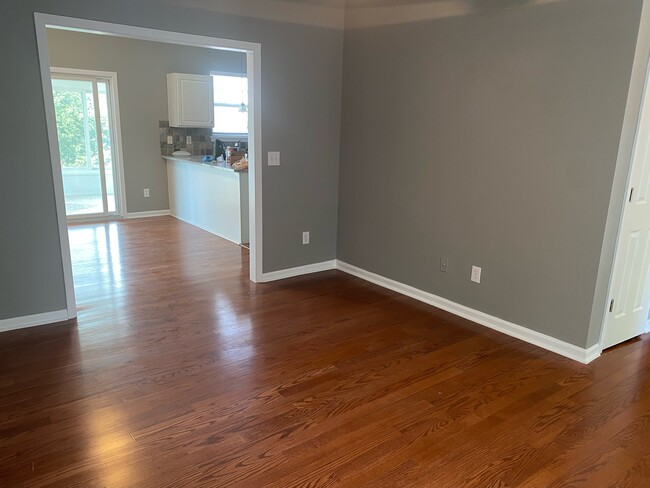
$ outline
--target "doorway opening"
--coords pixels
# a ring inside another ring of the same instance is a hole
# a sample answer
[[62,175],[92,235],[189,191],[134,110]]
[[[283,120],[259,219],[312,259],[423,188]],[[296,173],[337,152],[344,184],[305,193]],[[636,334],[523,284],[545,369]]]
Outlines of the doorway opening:
[[[123,180],[122,158],[116,149],[121,147],[118,128],[117,104],[111,114],[109,97],[117,92],[116,82],[112,83],[110,77],[100,76],[88,79],[72,73],[50,72],[50,56],[48,46],[48,29],[54,29],[119,38],[244,54],[248,85],[248,171],[246,180],[248,184],[248,203],[249,279],[254,282],[262,281],[262,210],[260,81],[261,63],[261,44],[72,18],[39,13],[35,13],[35,21],[53,177],[62,262],[64,274],[68,318],[74,318],[77,314],[69,235],[67,227],[68,219],[95,217],[107,219],[123,215],[129,219],[130,199],[125,198],[130,182]],[[57,114],[57,102],[61,113],[67,108],[80,111],[82,126],[75,129],[82,134],[76,147],[57,132]],[[95,178],[75,195],[72,190],[75,182],[64,173],[67,168],[70,174],[84,172]],[[103,121],[112,117],[117,120],[111,129],[110,122],[105,129]],[[143,197],[149,197],[147,187]],[[195,143],[189,139],[188,133],[187,143]],[[77,95],[78,101],[71,101]]]
[[117,97],[117,73],[100,72],[62,68],[51,68],[54,107],[56,119],[59,153],[63,181],[66,216],[69,221],[106,218],[122,216],[124,188],[121,155],[121,141]]

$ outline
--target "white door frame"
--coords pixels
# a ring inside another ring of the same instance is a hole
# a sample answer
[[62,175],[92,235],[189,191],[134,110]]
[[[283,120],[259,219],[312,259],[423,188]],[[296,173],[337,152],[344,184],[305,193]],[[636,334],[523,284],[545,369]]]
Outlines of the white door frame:
[[227,50],[246,53],[249,90],[249,191],[250,279],[255,282],[262,282],[262,185],[261,104],[261,44],[248,42],[131,26],[41,13],[36,12],[34,16],[47,126],[55,199],[57,222],[58,226],[66,296],[66,308],[69,319],[77,316],[69,241],[68,236],[61,166],[60,162],[53,97],[52,93],[47,35],[47,27],[109,35],[119,37],[213,49]]
[[[81,69],[73,68],[51,67],[50,70],[51,77],[57,77],[60,75],[64,77],[96,78],[108,80],[110,87],[110,95],[108,101],[111,120],[109,124],[112,130],[111,137],[111,142],[114,149],[112,152],[117,156],[113,158],[113,171],[117,180],[115,185],[117,212],[110,215],[117,215],[124,218],[127,214],[123,163],[123,155],[119,107],[119,99],[117,79],[117,73],[113,72]],[[68,220],[81,221],[89,218],[96,219],[98,215],[81,215],[77,217],[68,218]]]
[[[631,184],[630,180],[632,171],[634,151],[639,138],[650,137],[650,134],[639,134],[638,130],[645,99],[650,92],[650,0],[643,0],[643,4],[626,106],[618,151],[611,198],[609,206],[602,252],[597,280],[607,279],[603,303],[597,302],[594,306],[602,307],[602,315],[600,321],[599,341],[597,345],[599,354],[603,349],[602,345],[608,318],[610,302],[613,292],[612,288],[618,250],[621,239],[621,229]],[[607,257],[607,248],[612,242],[609,259]],[[646,327],[646,332],[650,332],[650,322]],[[599,285],[597,281],[597,296]]]

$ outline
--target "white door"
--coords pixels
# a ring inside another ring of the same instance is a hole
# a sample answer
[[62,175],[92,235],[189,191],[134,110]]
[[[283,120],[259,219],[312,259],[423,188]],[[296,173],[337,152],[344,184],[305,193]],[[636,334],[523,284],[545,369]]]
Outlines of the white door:
[[620,231],[614,266],[609,307],[601,340],[601,347],[606,348],[618,344],[646,332],[648,324],[650,300],[650,134],[650,94],[646,88],[639,125],[637,131],[627,195]]

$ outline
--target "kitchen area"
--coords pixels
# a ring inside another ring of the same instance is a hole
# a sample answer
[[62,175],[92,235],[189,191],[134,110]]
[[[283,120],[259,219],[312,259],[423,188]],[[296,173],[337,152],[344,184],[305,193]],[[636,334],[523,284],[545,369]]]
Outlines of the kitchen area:
[[54,29],[49,29],[48,39],[67,218],[70,224],[155,217],[169,215],[240,245],[249,245],[248,126],[248,82],[245,53],[106,36]]
[[[226,142],[214,135],[215,118],[221,115],[215,104],[215,98],[219,97],[219,90],[215,88],[213,76],[179,73],[169,73],[167,77],[169,121],[159,121],[161,155],[167,166],[170,215],[240,245],[247,246],[249,241],[249,203],[247,142],[241,139]],[[236,115],[226,112],[224,116],[242,117],[247,115],[246,103],[243,96]]]

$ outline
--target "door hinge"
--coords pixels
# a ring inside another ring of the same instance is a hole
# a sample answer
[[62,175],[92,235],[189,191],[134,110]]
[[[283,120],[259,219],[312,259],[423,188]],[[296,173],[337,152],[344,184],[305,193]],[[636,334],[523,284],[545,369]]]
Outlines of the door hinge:
[[610,302],[609,308],[609,312],[612,312],[613,310],[614,303],[614,299],[613,298]]
[[633,195],[634,191],[634,188],[631,188],[629,198],[629,200],[627,201],[632,202]]

